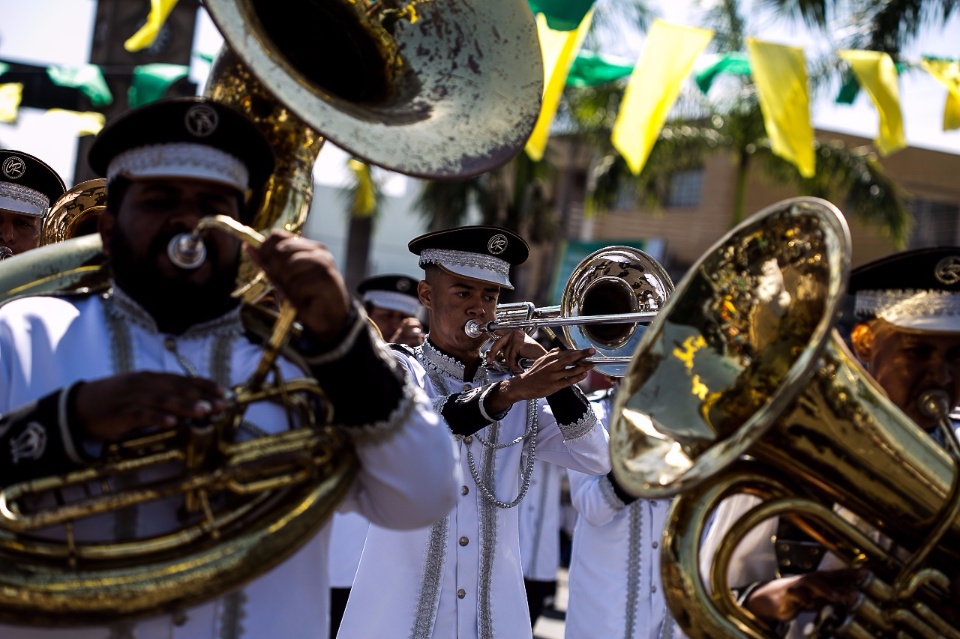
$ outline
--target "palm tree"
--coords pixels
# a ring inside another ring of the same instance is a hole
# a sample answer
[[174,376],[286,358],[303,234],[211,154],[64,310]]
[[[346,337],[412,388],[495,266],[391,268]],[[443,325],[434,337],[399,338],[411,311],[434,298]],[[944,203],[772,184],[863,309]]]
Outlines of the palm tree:
[[[736,180],[731,227],[743,220],[747,180],[754,165],[781,184],[794,184],[800,193],[845,202],[845,208],[862,220],[877,227],[897,245],[903,246],[908,236],[911,218],[904,206],[899,191],[884,173],[875,155],[866,147],[850,148],[837,141],[816,141],[815,146],[818,173],[812,178],[804,179],[795,168],[773,154],[765,130],[755,86],[749,76],[729,77],[710,100],[691,91],[680,98],[672,120],[664,127],[643,170],[637,178],[630,174],[625,163],[610,143],[609,137],[622,94],[622,84],[568,91],[570,114],[581,132],[589,136],[598,152],[590,177],[587,212],[602,212],[611,208],[627,183],[634,188],[638,203],[658,210],[668,194],[671,176],[679,171],[701,167],[707,156],[722,152],[733,154],[736,166]],[[716,32],[711,45],[718,52],[742,51],[744,47],[745,21],[735,0],[726,0],[716,3],[705,15],[706,21]],[[825,72],[815,71],[812,75],[815,82],[825,76]]]
[[847,0],[843,2],[836,0],[765,0],[765,4],[781,13],[801,19],[809,26],[826,30],[840,25],[843,35],[843,47],[886,52],[897,58],[901,50],[916,38],[922,27],[942,25],[960,6],[960,0]]

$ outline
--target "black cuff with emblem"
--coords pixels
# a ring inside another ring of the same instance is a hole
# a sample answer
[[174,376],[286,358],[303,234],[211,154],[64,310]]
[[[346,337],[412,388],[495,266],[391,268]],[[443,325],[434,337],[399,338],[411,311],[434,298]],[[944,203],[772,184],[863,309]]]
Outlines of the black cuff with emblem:
[[79,467],[88,459],[74,442],[80,441],[79,435],[71,432],[67,414],[72,396],[79,384],[57,391],[7,413],[0,418],[0,485],[6,486],[18,482],[61,473]]
[[315,378],[333,406],[336,423],[349,426],[366,425],[388,419],[403,398],[404,375],[390,350],[375,336],[365,312],[355,303],[348,323],[342,334],[327,348],[315,341],[305,330],[296,348],[303,356]]
[[442,406],[441,414],[454,434],[464,436],[472,435],[488,425],[505,417],[509,410],[493,415],[489,414],[484,405],[485,398],[498,387],[499,382],[490,384],[449,396]]

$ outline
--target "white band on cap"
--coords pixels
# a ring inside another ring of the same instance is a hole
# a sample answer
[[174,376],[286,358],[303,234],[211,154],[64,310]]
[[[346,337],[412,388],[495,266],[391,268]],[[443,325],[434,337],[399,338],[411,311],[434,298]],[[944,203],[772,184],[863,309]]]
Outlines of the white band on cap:
[[378,290],[372,290],[364,293],[362,298],[364,302],[369,302],[378,307],[401,312],[411,316],[416,316],[419,312],[419,303],[417,299],[408,294],[390,291]]
[[42,216],[46,213],[50,206],[49,198],[40,192],[17,183],[5,182],[0,182],[0,208],[25,215]]
[[513,285],[509,282],[509,263],[499,258],[488,255],[478,253],[445,249],[424,249],[420,255],[419,264],[421,268],[429,264],[436,264],[455,274],[472,279],[490,282],[506,288],[513,289]]
[[219,149],[203,144],[185,142],[150,145],[131,149],[119,154],[110,161],[107,170],[107,182],[119,175],[130,177],[181,177],[208,180],[234,187],[242,192],[249,188],[249,172],[245,164],[234,156]]
[[855,315],[860,318],[876,316],[896,326],[910,329],[935,332],[949,332],[960,331],[960,293],[934,290],[866,290],[856,292]]

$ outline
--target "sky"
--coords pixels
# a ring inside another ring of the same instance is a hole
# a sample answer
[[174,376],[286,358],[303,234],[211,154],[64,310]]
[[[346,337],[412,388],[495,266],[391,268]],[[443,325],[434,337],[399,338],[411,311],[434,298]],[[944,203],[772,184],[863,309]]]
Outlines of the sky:
[[[0,58],[39,64],[81,65],[88,60],[96,0],[0,0]],[[926,73],[912,72],[901,77],[900,94],[906,135],[909,145],[960,154],[960,131],[942,132],[941,125],[947,90]],[[0,123],[0,144],[39,156],[49,163],[71,184],[77,141],[69,125],[34,109],[22,109],[16,126]],[[817,128],[848,133],[872,139],[877,133],[877,114],[864,91],[851,106],[833,104],[834,91],[826,93],[812,105],[812,120]],[[804,47],[809,61],[815,52],[827,53],[833,50],[831,34],[812,33],[798,24],[772,17],[758,6],[748,5],[748,32],[754,36],[772,42]],[[916,42],[904,51],[906,60],[919,60],[921,54],[960,59],[960,16],[954,16],[949,22],[926,30]],[[335,186],[346,183],[344,167],[347,155],[329,145],[321,153],[314,173],[320,182]],[[698,26],[696,5],[690,0],[653,2],[660,17],[672,23]],[[222,38],[201,8],[194,51],[213,55],[219,48]],[[634,60],[642,49],[642,40],[627,40],[612,46],[610,52]],[[191,78],[202,87],[210,66],[197,58],[191,68]],[[399,194],[405,187],[402,177],[386,173],[386,192]],[[142,0],[146,16],[149,0]]]

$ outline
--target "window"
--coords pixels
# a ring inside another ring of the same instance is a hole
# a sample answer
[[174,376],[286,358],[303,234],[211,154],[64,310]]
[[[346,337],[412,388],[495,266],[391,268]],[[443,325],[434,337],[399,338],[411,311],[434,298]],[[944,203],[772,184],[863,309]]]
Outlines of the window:
[[960,227],[960,207],[955,203],[934,201],[921,198],[915,198],[908,203],[908,208],[914,216],[914,224],[909,241],[909,249],[955,244],[958,239],[958,227]]
[[700,206],[704,170],[702,168],[675,172],[670,176],[669,191],[666,206],[673,208],[694,208]]

